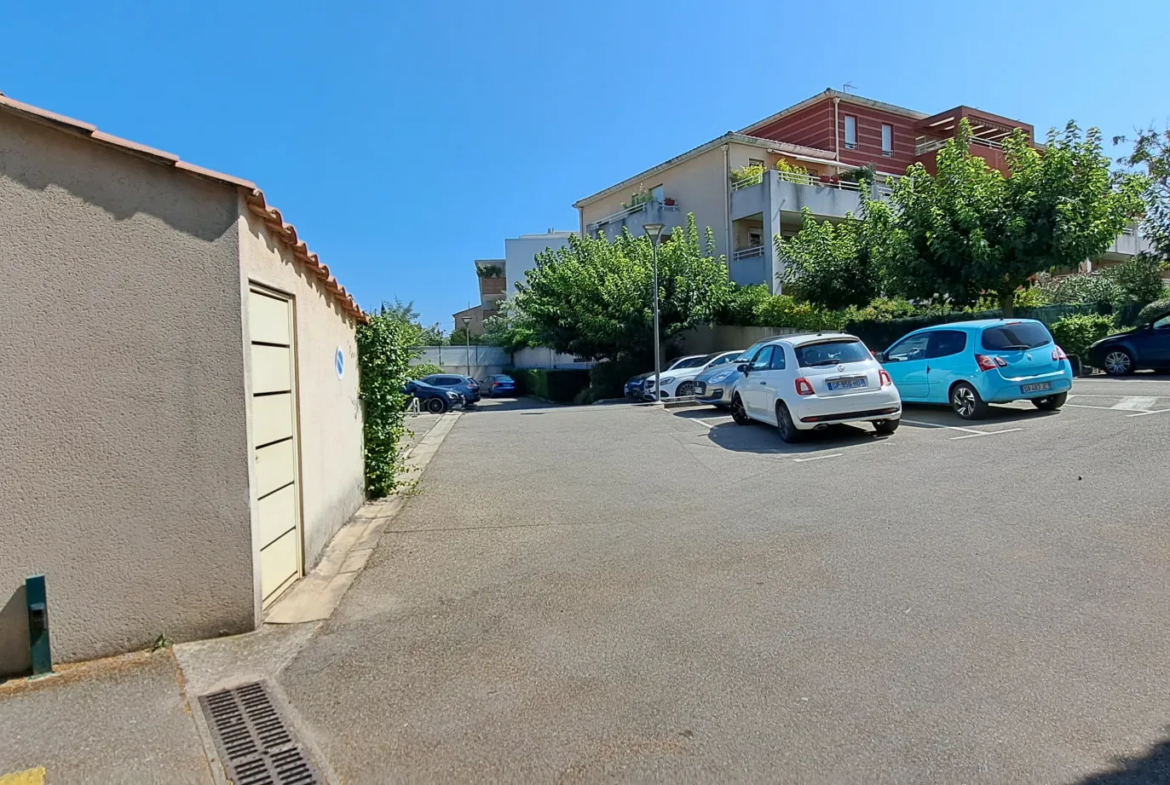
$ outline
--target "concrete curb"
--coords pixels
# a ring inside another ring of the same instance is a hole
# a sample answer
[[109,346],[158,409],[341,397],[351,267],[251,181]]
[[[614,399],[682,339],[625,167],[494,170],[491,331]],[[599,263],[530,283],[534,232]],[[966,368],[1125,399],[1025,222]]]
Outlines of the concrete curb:
[[[300,624],[327,620],[331,616],[348,589],[367,562],[387,524],[397,515],[404,503],[405,497],[398,495],[366,503],[335,535],[318,565],[270,608],[264,620],[265,624]],[[460,416],[460,412],[452,412],[443,416],[406,455],[404,474],[416,482]]]

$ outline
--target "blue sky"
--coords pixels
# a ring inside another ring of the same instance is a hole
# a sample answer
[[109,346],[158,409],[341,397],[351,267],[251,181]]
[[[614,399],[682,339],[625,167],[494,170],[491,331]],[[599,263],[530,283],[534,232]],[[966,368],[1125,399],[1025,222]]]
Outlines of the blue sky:
[[971,3],[840,0],[831,4],[771,2],[570,3],[448,0],[444,2],[245,2],[97,3],[60,0],[56,3],[11,3],[5,10],[0,92],[93,123],[108,132],[173,152],[185,160],[254,180],[365,308],[386,299],[414,300],[425,320],[451,329],[451,313],[478,299],[472,259],[502,256],[505,236],[578,227],[574,201],[681,152],[821,91],[850,81],[858,94],[931,113],[964,104],[1033,123],[1039,132],[1072,118],[1112,135],[1170,121],[1170,96],[1163,54],[1170,7],[1164,0],[1066,0],[1060,3],[989,0]]

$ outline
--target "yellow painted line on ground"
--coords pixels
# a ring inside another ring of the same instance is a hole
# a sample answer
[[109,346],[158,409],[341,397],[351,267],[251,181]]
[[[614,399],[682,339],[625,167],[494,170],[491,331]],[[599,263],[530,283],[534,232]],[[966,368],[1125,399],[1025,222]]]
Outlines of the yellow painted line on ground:
[[44,767],[37,768],[0,775],[0,785],[43,785],[46,771]]

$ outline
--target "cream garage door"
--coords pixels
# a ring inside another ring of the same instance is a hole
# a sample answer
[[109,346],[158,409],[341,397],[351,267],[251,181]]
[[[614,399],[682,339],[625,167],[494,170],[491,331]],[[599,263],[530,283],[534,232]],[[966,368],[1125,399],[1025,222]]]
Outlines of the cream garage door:
[[297,465],[296,401],[292,304],[291,300],[254,288],[249,295],[249,309],[255,486],[258,520],[257,529],[260,548],[261,585],[264,605],[268,604],[301,575],[301,541]]

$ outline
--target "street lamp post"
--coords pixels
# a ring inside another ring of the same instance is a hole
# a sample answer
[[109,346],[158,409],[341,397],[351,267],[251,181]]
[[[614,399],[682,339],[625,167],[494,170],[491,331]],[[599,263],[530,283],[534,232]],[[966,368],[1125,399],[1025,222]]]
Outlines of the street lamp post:
[[660,386],[661,366],[661,358],[659,342],[659,297],[657,249],[664,225],[659,223],[644,224],[644,232],[651,242],[653,266],[653,320],[654,338],[653,343],[655,379],[655,392],[654,396],[656,403],[661,401]]
[[464,315],[462,319],[465,331],[466,349],[466,358],[465,356],[468,372],[468,376],[472,377],[470,357],[470,342],[469,325],[472,320],[472,317]]

